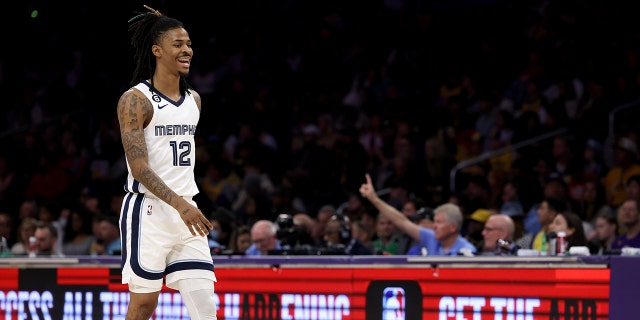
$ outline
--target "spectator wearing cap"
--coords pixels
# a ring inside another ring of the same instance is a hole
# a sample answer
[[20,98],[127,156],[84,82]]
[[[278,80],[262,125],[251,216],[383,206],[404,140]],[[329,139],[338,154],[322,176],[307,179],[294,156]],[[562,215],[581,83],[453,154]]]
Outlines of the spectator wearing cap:
[[487,220],[493,214],[491,210],[481,208],[474,211],[469,217],[466,222],[466,227],[465,238],[470,242],[477,248],[481,248],[483,239],[482,235],[482,231]]
[[610,168],[604,179],[604,184],[607,197],[607,202],[614,208],[618,208],[627,197],[625,189],[625,184],[630,177],[636,175],[640,175],[640,165],[638,162],[638,152],[636,142],[631,139],[626,137],[621,137],[615,145],[614,162],[614,166]]

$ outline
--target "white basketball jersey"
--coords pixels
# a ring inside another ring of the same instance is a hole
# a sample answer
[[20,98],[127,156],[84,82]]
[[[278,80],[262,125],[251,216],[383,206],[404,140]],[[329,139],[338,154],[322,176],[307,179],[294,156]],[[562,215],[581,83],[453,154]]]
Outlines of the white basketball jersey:
[[[159,92],[150,92],[150,85],[146,80],[133,87],[143,93],[152,103],[154,110],[151,121],[144,130],[150,168],[165,182],[167,186],[180,196],[195,196],[199,191],[194,178],[195,154],[195,141],[194,137],[199,119],[200,113],[194,97],[190,94],[181,97],[179,101],[174,101]],[[132,176],[130,165],[127,158],[128,179],[124,190],[135,193],[145,193],[151,195],[150,191]]]

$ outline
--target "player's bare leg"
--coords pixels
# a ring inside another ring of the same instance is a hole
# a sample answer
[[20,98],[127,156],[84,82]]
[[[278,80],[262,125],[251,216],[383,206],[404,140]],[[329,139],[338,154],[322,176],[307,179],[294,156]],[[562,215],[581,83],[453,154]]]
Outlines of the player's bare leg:
[[149,320],[156,308],[158,303],[159,291],[158,292],[144,293],[138,293],[130,292],[130,299],[128,309],[125,320]]

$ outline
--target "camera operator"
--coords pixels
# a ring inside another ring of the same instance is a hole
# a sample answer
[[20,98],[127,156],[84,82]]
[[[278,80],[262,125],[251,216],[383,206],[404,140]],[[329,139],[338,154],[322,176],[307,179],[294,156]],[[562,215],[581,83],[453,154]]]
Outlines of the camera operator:
[[326,254],[336,254],[359,255],[373,255],[372,251],[364,245],[356,238],[352,236],[351,226],[349,218],[339,213],[335,213],[329,220],[325,228],[324,239],[326,246]]
[[277,216],[275,223],[278,226],[277,237],[281,244],[285,247],[291,248],[292,251],[310,250],[313,246],[314,242],[311,236],[307,231],[300,221],[296,221],[292,215],[288,213],[283,213]]

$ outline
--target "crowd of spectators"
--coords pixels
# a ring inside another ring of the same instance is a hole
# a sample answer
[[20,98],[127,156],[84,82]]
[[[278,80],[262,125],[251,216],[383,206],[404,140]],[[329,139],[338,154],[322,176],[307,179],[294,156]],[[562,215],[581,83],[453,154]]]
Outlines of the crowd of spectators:
[[[638,149],[638,107],[623,108],[613,123],[608,120],[615,107],[636,103],[640,96],[640,29],[626,4],[589,1],[388,1],[245,1],[214,3],[214,10],[200,10],[166,1],[151,6],[183,20],[190,30],[195,53],[189,80],[202,97],[203,109],[198,129],[196,176],[201,192],[196,198],[201,209],[217,224],[210,243],[219,252],[256,251],[257,239],[246,242],[256,221],[275,221],[285,212],[310,238],[309,246],[325,245],[325,227],[335,212],[348,217],[351,234],[374,254],[401,254],[398,231],[357,192],[368,173],[383,200],[401,211],[407,203],[419,201],[419,208],[435,208],[448,202],[459,206],[465,221],[459,232],[482,252],[483,228],[468,229],[477,210],[507,215],[515,222],[513,240],[523,247],[534,247],[535,236],[554,223],[539,220],[539,204],[552,197],[582,221],[585,241],[597,253],[607,252],[614,241],[606,225],[616,222],[615,233],[636,232],[637,213],[623,223],[617,213],[623,202],[640,197],[640,163]],[[4,56],[0,66],[0,87],[10,104],[0,110],[0,230],[10,243],[26,253],[29,235],[43,224],[51,224],[62,254],[118,254],[112,226],[119,213],[126,168],[115,111],[118,96],[127,88],[133,61],[129,61],[126,22],[132,12],[143,9],[82,3],[71,7],[35,2],[31,5],[41,15],[23,21],[29,42],[25,48],[21,83],[10,78],[17,67]],[[104,23],[114,27],[106,33],[68,28],[64,21],[78,25]],[[277,237],[278,233],[260,223],[262,234]],[[528,144],[529,140],[553,132],[562,133]],[[456,165],[471,160],[471,164],[450,175]],[[487,152],[497,152],[495,156],[473,162]]]

